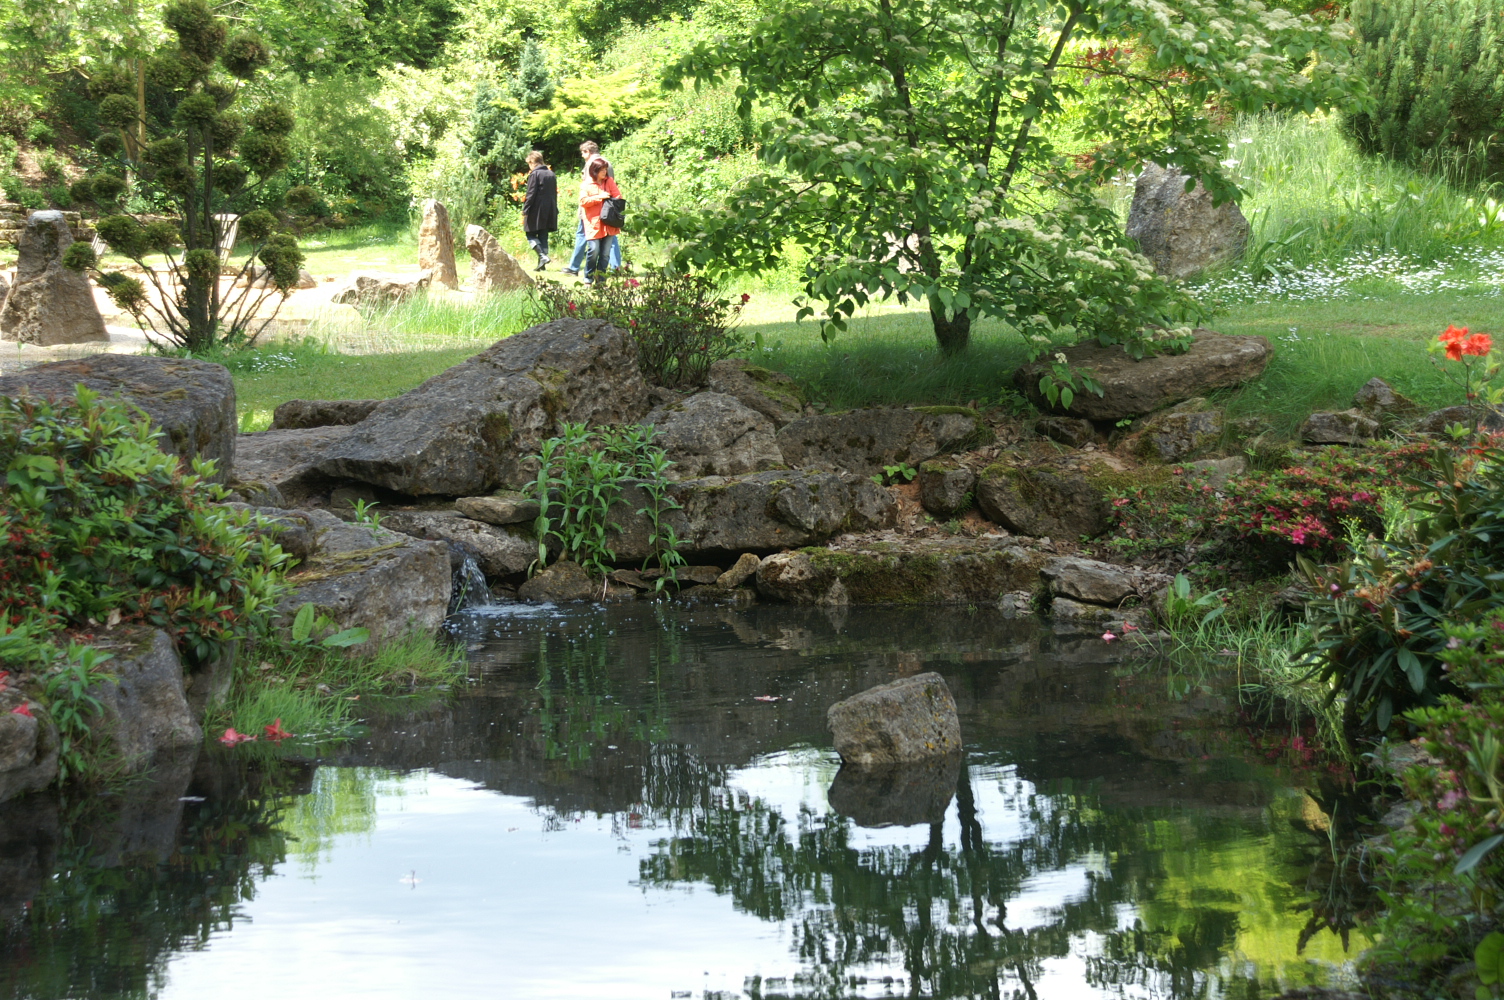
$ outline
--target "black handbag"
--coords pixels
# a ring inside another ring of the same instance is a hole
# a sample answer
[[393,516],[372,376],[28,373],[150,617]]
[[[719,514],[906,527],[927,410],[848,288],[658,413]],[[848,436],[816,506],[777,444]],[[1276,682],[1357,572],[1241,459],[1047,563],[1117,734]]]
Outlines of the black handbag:
[[620,229],[624,226],[626,206],[626,199],[608,197],[602,203],[600,221],[605,225]]

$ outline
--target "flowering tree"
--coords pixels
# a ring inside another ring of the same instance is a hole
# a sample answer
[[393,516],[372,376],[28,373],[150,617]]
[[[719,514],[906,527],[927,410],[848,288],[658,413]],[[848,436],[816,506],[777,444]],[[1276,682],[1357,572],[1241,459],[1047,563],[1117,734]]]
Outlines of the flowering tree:
[[[1095,195],[1096,185],[1149,159],[1179,167],[1225,201],[1239,193],[1217,166],[1226,142],[1214,119],[1215,108],[1327,107],[1355,88],[1344,68],[1347,29],[1240,0],[838,0],[832,4],[787,5],[745,31],[703,43],[668,70],[669,86],[735,81],[743,109],[762,99],[783,109],[763,130],[761,154],[771,171],[746,178],[722,203],[692,214],[656,214],[644,226],[672,243],[675,264],[722,272],[774,269],[790,240],[811,252],[801,318],[823,305],[822,327],[841,328],[859,305],[886,296],[926,301],[941,350],[962,351],[978,316],[998,317],[1046,347],[1051,338],[1095,335],[1105,343],[1143,340],[1146,323],[1169,325],[1199,316],[1195,302],[1155,275],[1147,261],[1129,249],[1116,219]],[[1086,79],[1093,81],[1088,125],[1103,142],[1084,165],[1059,156],[1049,120],[1081,100]]]

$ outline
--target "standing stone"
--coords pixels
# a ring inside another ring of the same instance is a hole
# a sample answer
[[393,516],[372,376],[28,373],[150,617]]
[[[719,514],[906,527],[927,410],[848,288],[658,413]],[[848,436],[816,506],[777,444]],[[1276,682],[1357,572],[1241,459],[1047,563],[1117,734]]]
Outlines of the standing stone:
[[938,673],[926,672],[871,688],[831,706],[827,714],[828,725],[834,735],[834,747],[844,762],[863,765],[888,764],[959,753],[962,747],[956,704],[945,681]]
[[1250,233],[1250,225],[1235,203],[1229,202],[1214,207],[1211,193],[1199,182],[1189,191],[1185,190],[1187,177],[1176,169],[1167,170],[1151,162],[1138,178],[1126,230],[1128,236],[1138,242],[1141,251],[1161,274],[1178,279],[1190,276],[1213,264],[1235,259],[1242,251]]
[[495,237],[482,227],[471,225],[466,228],[466,247],[472,258],[470,282],[476,292],[508,292],[531,287],[535,284],[534,280],[512,256],[504,251]]
[[458,289],[458,283],[453,234],[446,206],[436,200],[428,199],[423,202],[423,216],[418,239],[418,267],[431,273],[433,282],[452,290]]
[[0,339],[41,346],[93,342],[108,342],[109,337],[88,280],[84,275],[62,266],[62,255],[74,240],[62,212],[52,210],[31,212],[19,241],[16,280],[0,307]]

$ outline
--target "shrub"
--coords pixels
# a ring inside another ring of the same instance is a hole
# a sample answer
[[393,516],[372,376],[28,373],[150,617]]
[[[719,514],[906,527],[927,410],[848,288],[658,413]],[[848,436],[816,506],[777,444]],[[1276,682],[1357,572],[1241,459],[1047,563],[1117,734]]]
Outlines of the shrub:
[[1504,578],[1497,572],[1504,560],[1504,454],[1497,447],[1485,447],[1459,458],[1444,450],[1435,453],[1435,482],[1412,478],[1411,485],[1425,491],[1408,503],[1416,518],[1396,537],[1383,541],[1372,539],[1357,546],[1350,559],[1329,568],[1301,559],[1298,567],[1316,595],[1306,611],[1312,639],[1306,651],[1321,677],[1346,697],[1348,717],[1385,732],[1396,713],[1433,704],[1442,693],[1456,692],[1443,667],[1450,640],[1446,629],[1504,607]]
[[103,402],[81,386],[75,399],[56,402],[0,397],[0,469],[4,469],[9,487],[0,498],[0,533],[8,543],[0,549],[0,617],[15,625],[30,619],[37,627],[84,626],[90,622],[139,622],[167,630],[191,663],[207,662],[259,625],[279,588],[279,572],[287,557],[277,545],[256,533],[253,516],[215,504],[223,491],[202,479],[206,466],[184,475],[177,458],[160,452],[149,424],[122,406]]
[[1504,177],[1504,15],[1495,4],[1474,0],[1438,3],[1421,0],[1355,0],[1349,12],[1360,39],[1355,64],[1371,85],[1372,108],[1346,115],[1343,128],[1363,151],[1419,166],[1447,166],[1454,162],[1470,175]]
[[688,388],[702,385],[713,362],[733,356],[747,346],[732,329],[749,295],[736,302],[720,296],[716,285],[704,276],[650,272],[640,278],[628,276],[586,289],[549,284],[539,290],[540,303],[550,318],[599,318],[608,320],[636,341],[639,367],[647,380],[662,386]]

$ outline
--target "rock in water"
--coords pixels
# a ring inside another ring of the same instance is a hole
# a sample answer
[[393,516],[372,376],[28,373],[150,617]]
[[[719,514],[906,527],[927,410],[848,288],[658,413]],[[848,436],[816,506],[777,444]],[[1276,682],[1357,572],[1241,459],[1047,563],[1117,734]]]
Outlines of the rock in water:
[[61,211],[32,211],[19,241],[16,280],[0,307],[0,339],[41,346],[108,341],[109,337],[94,299],[91,285],[84,275],[62,266],[62,255],[74,239]]
[[382,517],[381,524],[414,537],[445,542],[473,557],[480,570],[490,579],[522,574],[537,557],[538,545],[532,538],[512,534],[504,528],[469,518],[455,511],[392,511]]
[[78,382],[94,391],[140,408],[163,435],[158,444],[166,453],[178,455],[187,469],[193,458],[214,459],[218,465],[212,480],[225,483],[232,477],[237,433],[235,386],[225,366],[193,359],[101,354],[79,359],[43,364],[0,378],[0,395],[14,397],[28,394],[53,400],[73,397]]
[[705,392],[651,411],[643,422],[657,428],[658,434],[654,441],[674,464],[667,472],[672,479],[686,479],[709,475],[729,476],[781,467],[784,460],[776,442],[774,423],[761,413],[748,407],[732,396],[714,392]]
[[1116,565],[1075,556],[1065,556],[1049,559],[1039,572],[1053,595],[1066,597],[1095,604],[1116,606],[1136,591],[1128,570]]
[[828,725],[834,735],[835,748],[845,763],[862,765],[889,764],[959,753],[962,749],[958,717],[954,700],[944,680],[938,673],[926,672],[871,688],[831,706],[827,714]]
[[112,752],[124,774],[138,773],[149,768],[160,755],[200,744],[203,735],[189,708],[184,683],[184,668],[171,638],[165,631],[141,628],[123,628],[104,633],[94,644],[112,655],[106,670],[115,680],[99,682],[88,690],[103,706],[102,719],[90,728]]
[[514,257],[504,251],[495,237],[482,227],[471,225],[466,228],[466,247],[472,259],[470,283],[476,292],[508,292],[533,287],[534,280]]
[[455,290],[459,286],[455,255],[453,234],[447,209],[442,203],[432,199],[426,199],[423,203],[423,214],[418,239],[418,266],[432,275],[432,281],[445,288]]
[[558,603],[588,599],[601,592],[601,585],[592,580],[583,568],[573,561],[562,560],[551,565],[518,588],[518,597],[525,601]]
[[914,466],[937,455],[966,451],[991,442],[995,434],[975,410],[961,407],[891,408],[858,409],[843,413],[805,417],[787,424],[777,435],[777,443],[786,461],[793,467],[845,472],[865,476],[884,472],[884,466],[902,464]]
[[369,483],[412,495],[477,496],[503,485],[521,487],[535,471],[526,460],[565,422],[617,425],[637,421],[647,409],[647,388],[637,368],[634,342],[603,320],[556,320],[511,336],[399,397],[384,402],[327,451],[317,467],[327,475]]
[[843,764],[828,791],[828,801],[833,810],[854,820],[857,825],[872,828],[938,823],[943,821],[947,809],[959,783],[962,754],[955,753],[904,764],[871,765]]
[[[0,692],[0,803],[28,791],[38,791],[51,784],[57,775],[59,758],[59,740],[57,728],[41,705],[28,700],[17,688],[12,687]],[[18,714],[14,710],[24,705],[30,715]]]
[[[1209,396],[1214,389],[1236,386],[1261,375],[1272,353],[1268,339],[1256,336],[1225,336],[1208,329],[1197,329],[1190,349],[1183,355],[1158,355],[1135,360],[1117,346],[1103,347],[1093,340],[1064,350],[1071,368],[1090,370],[1105,392],[1101,397],[1089,392],[1078,392],[1067,412],[1072,416],[1094,421],[1116,421],[1152,413],[1196,396]],[[1015,387],[1043,411],[1052,407],[1037,385],[1045,366],[1038,362],[1021,366],[1014,374]]]
[[1198,182],[1189,193],[1186,189],[1186,176],[1174,169],[1168,170],[1155,164],[1147,164],[1137,181],[1126,231],[1128,236],[1138,242],[1141,251],[1161,274],[1178,279],[1190,276],[1213,264],[1235,259],[1241,253],[1248,239],[1251,226],[1233,201],[1214,207],[1211,194]]

